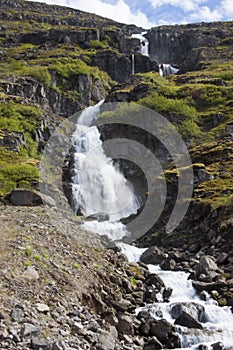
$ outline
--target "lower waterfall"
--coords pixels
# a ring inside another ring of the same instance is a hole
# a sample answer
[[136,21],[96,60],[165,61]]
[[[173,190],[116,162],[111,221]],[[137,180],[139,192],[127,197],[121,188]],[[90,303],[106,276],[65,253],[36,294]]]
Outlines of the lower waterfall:
[[111,239],[115,240],[119,240],[128,234],[124,226],[120,221],[121,218],[126,218],[132,214],[136,214],[139,207],[139,202],[134,192],[129,183],[124,176],[114,164],[112,159],[106,156],[102,147],[102,143],[99,131],[96,126],[91,126],[92,122],[97,118],[100,112],[100,107],[104,101],[100,101],[96,106],[86,108],[81,114],[77,123],[76,129],[73,135],[74,155],[74,170],[75,174],[72,179],[72,194],[73,210],[76,215],[78,210],[85,216],[98,215],[105,219],[98,220],[86,221],[83,226],[88,230],[106,235]]
[[[160,319],[164,318],[173,325],[175,320],[173,317],[172,310],[176,305],[181,306],[188,311],[193,306],[200,306],[204,308],[203,320],[201,322],[203,329],[188,328],[176,325],[176,333],[180,336],[182,349],[189,350],[195,350],[200,349],[213,350],[212,345],[217,342],[223,343],[225,350],[233,350],[233,315],[229,307],[221,307],[208,295],[205,302],[200,299],[192,285],[192,281],[188,279],[189,274],[182,271],[164,271],[159,266],[153,265],[148,265],[149,271],[158,275],[159,275],[165,284],[165,288],[172,288],[172,293],[169,302],[163,302],[162,300],[157,302],[138,309],[137,312],[144,310],[148,310],[154,319]],[[129,261],[138,262],[142,253],[146,250],[122,243],[118,244],[121,248],[123,253],[127,256]]]

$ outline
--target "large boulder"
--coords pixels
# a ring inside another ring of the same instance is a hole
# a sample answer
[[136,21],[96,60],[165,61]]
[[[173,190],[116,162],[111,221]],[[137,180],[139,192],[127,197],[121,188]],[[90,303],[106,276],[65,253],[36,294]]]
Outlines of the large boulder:
[[155,246],[149,248],[144,252],[143,253],[140,258],[140,261],[146,264],[152,264],[156,265],[159,264],[166,258],[166,254],[161,250],[157,247]]
[[42,197],[37,193],[31,190],[21,189],[16,189],[12,191],[10,195],[10,203],[15,206],[36,206],[41,205],[43,204]]
[[171,305],[170,312],[172,318],[176,319],[181,316],[183,312],[185,312],[192,316],[195,320],[201,322],[205,322],[205,311],[204,306],[194,302],[188,302],[184,303],[175,303]]
[[191,315],[184,311],[183,310],[179,317],[175,320],[175,324],[176,324],[190,328],[194,328],[201,329],[203,328],[201,324],[197,321],[196,321],[194,317],[191,316]]

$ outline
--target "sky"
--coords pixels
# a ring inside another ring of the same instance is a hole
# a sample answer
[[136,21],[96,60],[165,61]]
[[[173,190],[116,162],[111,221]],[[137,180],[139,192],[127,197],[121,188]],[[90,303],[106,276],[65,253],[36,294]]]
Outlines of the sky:
[[233,20],[233,0],[142,0],[60,0],[33,0],[35,1],[66,6],[96,14],[105,17],[107,17],[122,23],[135,24],[146,29],[159,25],[174,24],[182,24],[198,22],[227,21]]

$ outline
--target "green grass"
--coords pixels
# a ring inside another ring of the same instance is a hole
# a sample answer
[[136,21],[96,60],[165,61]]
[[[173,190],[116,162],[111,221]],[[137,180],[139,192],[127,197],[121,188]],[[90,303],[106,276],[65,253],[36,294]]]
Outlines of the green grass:
[[104,49],[108,47],[109,46],[107,42],[106,41],[92,40],[91,39],[90,44],[91,48],[96,49]]
[[15,188],[17,187],[26,188],[31,188],[31,182],[38,181],[39,175],[39,171],[36,165],[37,165],[38,161],[34,159],[27,157],[22,157],[22,155],[16,152],[11,151],[4,148],[5,147],[0,147],[0,196],[4,196]]

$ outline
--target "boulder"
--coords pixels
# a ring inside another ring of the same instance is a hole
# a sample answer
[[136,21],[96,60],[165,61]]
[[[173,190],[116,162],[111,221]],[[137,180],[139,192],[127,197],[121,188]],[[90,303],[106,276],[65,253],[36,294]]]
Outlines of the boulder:
[[143,350],[156,350],[163,349],[163,346],[159,340],[155,337],[151,337],[146,343],[143,348]]
[[133,321],[131,316],[122,314],[118,316],[118,322],[117,329],[120,334],[129,335],[131,335],[132,336],[134,332],[133,325]]
[[184,303],[175,303],[171,305],[170,312],[172,318],[176,319],[181,316],[183,312],[185,312],[192,316],[195,320],[201,322],[205,322],[205,311],[204,306],[194,302],[188,302]]
[[174,270],[176,265],[176,261],[175,260],[168,257],[169,258],[164,259],[160,264],[161,269],[166,270]]
[[149,273],[145,281],[146,285],[149,286],[153,286],[159,291],[164,287],[165,287],[163,280],[156,274],[154,273]]
[[114,350],[115,346],[115,339],[109,332],[102,330],[98,336],[98,341],[95,345],[96,350]]
[[215,258],[213,258],[209,256],[205,256],[201,257],[199,264],[198,263],[195,269],[197,276],[200,276],[203,272],[203,274],[207,274],[211,271],[217,271],[218,269],[218,267],[214,259]]
[[220,253],[217,259],[217,263],[221,265],[222,264],[223,264],[227,261],[228,257],[228,254],[223,252],[221,253]]
[[37,303],[36,306],[36,308],[39,312],[44,313],[48,313],[50,310],[48,305],[41,303]]
[[211,345],[211,346],[213,350],[223,350],[224,348],[224,344],[221,342],[217,342]]
[[31,190],[21,189],[16,189],[12,191],[10,195],[10,203],[15,206],[36,206],[41,205],[43,204],[42,197],[37,193]]
[[191,316],[191,315],[184,311],[183,310],[179,317],[175,320],[175,324],[176,324],[190,328],[194,328],[201,329],[203,328],[201,324],[197,321],[196,321],[194,317]]
[[109,214],[101,212],[99,212],[88,216],[85,220],[90,221],[94,220],[98,220],[99,222],[108,221],[110,217],[109,218]]
[[40,334],[41,330],[41,328],[40,327],[29,323],[25,323],[22,327],[20,331],[20,333],[21,337],[32,336],[36,336]]
[[168,302],[170,297],[171,297],[173,290],[172,288],[165,288],[163,291],[162,295],[163,297],[164,302]]
[[34,280],[38,280],[39,279],[39,275],[35,268],[32,266],[28,266],[24,272],[23,274],[24,278],[25,278],[32,281]]
[[45,339],[41,338],[32,338],[31,341],[31,349],[38,350],[51,350],[52,346],[52,343],[49,341]]
[[166,257],[166,254],[157,247],[155,246],[149,248],[144,252],[143,253],[140,258],[140,261],[146,264],[152,264],[156,265],[161,263]]

